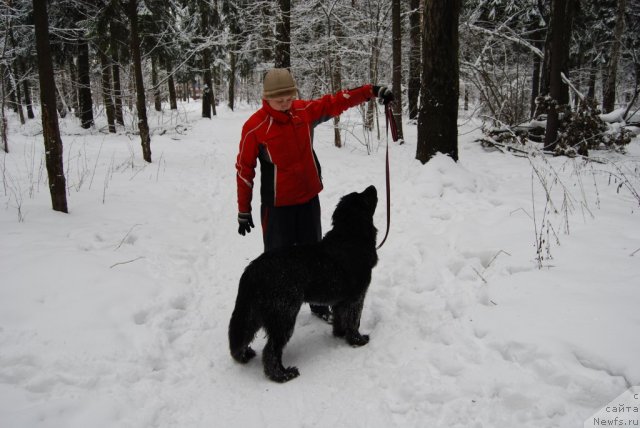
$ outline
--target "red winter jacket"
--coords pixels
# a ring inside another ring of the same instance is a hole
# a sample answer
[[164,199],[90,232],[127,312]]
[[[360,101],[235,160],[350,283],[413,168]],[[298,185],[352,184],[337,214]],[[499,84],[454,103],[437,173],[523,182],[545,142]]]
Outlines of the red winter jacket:
[[313,129],[316,125],[340,114],[349,108],[360,104],[373,97],[372,85],[367,85],[354,89],[346,90],[314,100],[294,100],[290,111],[282,112],[273,109],[263,100],[263,107],[251,116],[244,125],[236,163],[237,175],[238,207],[239,212],[247,213],[251,211],[252,192],[257,160],[261,162],[261,194],[262,202],[276,206],[286,206],[306,203],[318,194],[322,189],[320,166],[313,150]]

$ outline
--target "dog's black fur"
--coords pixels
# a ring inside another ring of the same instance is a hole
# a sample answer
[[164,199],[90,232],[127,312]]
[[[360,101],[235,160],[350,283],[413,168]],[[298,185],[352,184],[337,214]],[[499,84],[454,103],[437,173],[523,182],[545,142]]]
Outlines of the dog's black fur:
[[290,247],[265,253],[253,261],[245,270],[240,280],[236,303],[229,326],[229,341],[231,354],[237,362],[246,363],[257,354],[249,346],[259,329],[264,328],[268,337],[263,353],[264,372],[268,378],[277,382],[287,382],[300,374],[295,366],[286,368],[282,365],[282,353],[293,332],[296,318],[303,302],[331,306],[333,311],[333,335],[343,337],[351,346],[361,346],[368,343],[369,337],[359,333],[360,318],[366,292],[370,283],[372,269],[377,264],[376,241],[377,230],[372,222],[377,203],[377,192],[374,186],[370,186],[361,193],[354,192],[343,197],[338,204],[332,218],[333,229],[317,244]]

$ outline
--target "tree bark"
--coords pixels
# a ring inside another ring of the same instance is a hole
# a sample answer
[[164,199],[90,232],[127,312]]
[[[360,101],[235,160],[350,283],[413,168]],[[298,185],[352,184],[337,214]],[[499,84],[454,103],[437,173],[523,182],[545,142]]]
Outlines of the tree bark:
[[116,35],[116,30],[114,21],[111,21],[110,26],[110,36],[111,40],[110,45],[111,59],[112,57],[111,69],[113,80],[113,90],[115,114],[116,122],[119,124],[124,126],[122,103],[122,97],[120,73],[119,62],[119,54],[118,41]]
[[[32,106],[31,91],[29,79],[25,76],[22,82],[25,102],[27,113],[27,118],[32,119],[35,117]],[[25,75],[25,70],[24,59],[21,58],[20,63],[20,71],[21,75]]]
[[[380,38],[377,34],[371,42],[371,54],[369,62],[369,69],[370,77],[369,79],[372,84],[378,84],[378,66],[381,52],[380,45]],[[376,107],[376,103],[373,98],[368,101],[365,116],[365,128],[370,131],[373,130]],[[378,138],[380,138],[379,131],[378,129]]]
[[15,73],[13,73],[13,67],[9,68],[11,83],[16,95],[17,107],[20,121],[23,126],[25,123],[24,113],[23,109],[21,91],[20,84],[15,79]]
[[620,53],[620,48],[624,30],[625,22],[624,23],[626,4],[626,0],[618,0],[618,5],[615,32],[612,44],[606,82],[604,82],[603,105],[603,112],[607,113],[615,110],[616,90],[617,72]]
[[137,0],[129,0],[128,8],[128,12],[130,24],[130,42],[131,54],[134,67],[135,82],[136,88],[136,104],[138,116],[138,123],[144,160],[151,163],[151,158],[150,135],[146,111],[146,101],[141,61],[140,44],[138,28]]
[[571,25],[574,0],[552,0],[550,20],[551,24],[545,56],[545,63],[548,56],[548,69],[549,95],[556,104],[551,106],[547,114],[547,125],[545,135],[545,147],[550,150],[556,149],[559,124],[559,106],[568,104],[569,100],[568,93],[568,85],[562,81],[562,73],[567,74],[567,67],[569,59],[569,46],[571,34]]
[[115,111],[112,96],[111,71],[109,59],[105,53],[101,50],[99,50],[99,54],[101,65],[102,88],[102,92],[108,123],[108,128],[110,133],[116,133],[115,116]]
[[235,107],[236,89],[238,70],[238,53],[243,36],[239,21],[240,21],[240,13],[243,8],[242,4],[231,8],[228,13],[231,20],[229,27],[229,41],[228,45],[229,57],[228,93],[228,106],[233,111]]
[[459,70],[458,55],[459,49],[458,28],[461,0],[426,0],[424,6],[424,22],[422,62],[422,79],[420,109],[418,119],[418,138],[416,158],[424,164],[438,152],[448,155],[458,161],[457,126],[459,87]]
[[420,73],[421,51],[420,7],[420,0],[411,0],[410,5],[411,11],[409,15],[410,31],[409,69],[408,86],[408,107],[409,119],[413,120],[417,119],[418,111],[418,102],[420,87]]
[[159,112],[162,110],[160,90],[158,84],[158,76],[157,63],[157,59],[155,55],[151,55],[152,69],[152,81],[154,100],[154,106],[155,110]]
[[168,87],[170,106],[170,110],[177,110],[177,104],[175,84],[173,76],[173,67],[171,61],[167,61],[167,69],[169,74],[168,79]]
[[402,82],[402,55],[401,4],[401,0],[392,0],[392,31],[393,45],[392,60],[393,64],[392,91],[394,95],[393,112],[400,142],[402,143],[403,139],[402,120],[402,92],[401,88]]
[[[8,122],[6,118],[5,106],[6,100],[6,93],[4,84],[0,80],[0,139],[2,142],[2,148],[5,153],[9,153],[8,140]],[[0,63],[0,75],[4,75],[4,66]]]
[[587,94],[587,98],[591,99],[595,99],[595,86],[597,77],[598,65],[597,61],[591,59],[589,73],[588,85]]
[[291,0],[278,0],[277,2],[280,13],[277,19],[276,28],[276,36],[275,57],[274,64],[276,68],[285,68],[289,69],[291,67],[290,56],[290,32]]
[[[342,85],[341,60],[339,54],[335,51],[331,66],[332,92],[336,92],[339,91]],[[337,147],[342,147],[341,133],[339,125],[340,123],[340,116],[336,116],[333,118],[334,126],[334,145]]]
[[230,62],[228,94],[228,105],[230,110],[234,111],[235,101],[235,95],[236,75],[236,71],[237,59],[236,52],[232,49],[230,53],[229,52],[230,58]]
[[8,68],[2,74],[2,83],[4,86],[5,94],[8,94],[10,108],[12,109],[14,113],[18,112],[17,103],[16,99],[15,92],[12,86],[11,80],[8,75],[10,72]]
[[73,56],[69,55],[67,63],[70,75],[71,97],[71,107],[74,113],[74,116],[79,119],[81,116],[80,102],[79,93],[79,86],[77,68],[74,62]]
[[[202,117],[211,118],[211,116],[216,114],[213,93],[211,70],[211,61],[210,57],[211,53],[209,48],[204,48],[202,54],[203,87],[202,90]],[[201,17],[201,34],[203,38],[208,37],[210,31],[208,3],[204,0],[200,0],[199,4]]]
[[[540,89],[541,79],[540,79],[542,60],[537,54],[532,54],[532,67],[531,86],[530,115],[532,119],[535,116],[537,111],[537,105],[536,101],[540,93]],[[543,36],[544,38],[543,30],[538,29],[533,32],[533,45],[540,50],[543,48]]]
[[89,49],[88,42],[83,39],[79,41],[78,48],[78,66],[80,118],[82,128],[87,129],[91,127],[94,123],[93,110],[93,104],[91,92],[89,57]]
[[39,78],[40,84],[41,111],[47,171],[53,210],[67,213],[66,186],[63,163],[63,147],[60,135],[56,106],[55,82],[49,42],[48,15],[45,1],[33,0],[33,14],[35,31]]

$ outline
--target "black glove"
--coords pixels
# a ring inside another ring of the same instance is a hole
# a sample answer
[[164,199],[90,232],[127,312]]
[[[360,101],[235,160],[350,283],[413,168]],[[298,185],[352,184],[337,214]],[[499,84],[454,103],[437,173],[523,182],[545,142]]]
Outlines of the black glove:
[[238,222],[239,224],[238,233],[244,236],[247,232],[251,233],[251,228],[255,227],[253,222],[251,213],[238,213]]
[[374,94],[380,101],[382,103],[385,105],[393,101],[394,101],[394,96],[392,90],[385,86],[378,86],[374,85],[372,89]]

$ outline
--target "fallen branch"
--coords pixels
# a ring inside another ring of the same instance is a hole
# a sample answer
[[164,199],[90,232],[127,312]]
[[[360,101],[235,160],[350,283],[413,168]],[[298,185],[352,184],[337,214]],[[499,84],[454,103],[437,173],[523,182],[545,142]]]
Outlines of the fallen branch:
[[127,261],[116,263],[110,266],[110,269],[116,266],[121,265],[128,264],[136,261],[142,259],[146,258],[142,256],[141,256],[134,259]]

